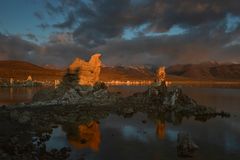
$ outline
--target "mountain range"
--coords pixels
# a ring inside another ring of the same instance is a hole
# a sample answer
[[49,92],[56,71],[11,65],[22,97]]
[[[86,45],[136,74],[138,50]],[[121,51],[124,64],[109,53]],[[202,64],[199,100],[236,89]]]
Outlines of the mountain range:
[[168,74],[178,76],[185,77],[193,79],[202,80],[240,80],[240,64],[227,63],[223,64],[218,63],[214,62],[204,62],[206,63],[194,64],[190,64],[174,65],[167,68],[166,71]]
[[[214,62],[204,62],[206,63],[194,64],[179,64],[170,66],[166,68],[167,76],[167,80],[217,80],[240,81],[240,64],[231,64],[233,63],[226,64],[222,64]],[[41,67],[28,62],[22,61],[16,61],[9,60],[5,61],[0,61],[0,78],[5,79],[12,78],[22,80],[26,79],[30,74],[34,80],[47,80],[51,81],[57,79],[61,79],[65,72],[65,69],[52,69],[53,67],[49,68],[45,66]],[[154,80],[154,71],[156,67],[152,66],[116,66],[112,67],[104,66],[101,71],[100,80],[104,81],[121,80],[119,81],[136,80]]]

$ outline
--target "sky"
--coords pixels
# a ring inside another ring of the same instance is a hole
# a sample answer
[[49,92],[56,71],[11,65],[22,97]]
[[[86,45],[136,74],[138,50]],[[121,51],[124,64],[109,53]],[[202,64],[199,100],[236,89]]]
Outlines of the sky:
[[69,65],[77,56],[87,60],[93,54],[97,52],[102,54],[102,60],[105,65],[167,65],[190,63],[199,63],[209,61],[240,63],[240,5],[239,0],[134,0],[2,0],[0,3],[0,60],[22,60],[31,62],[35,64],[42,65],[50,64],[61,67]]

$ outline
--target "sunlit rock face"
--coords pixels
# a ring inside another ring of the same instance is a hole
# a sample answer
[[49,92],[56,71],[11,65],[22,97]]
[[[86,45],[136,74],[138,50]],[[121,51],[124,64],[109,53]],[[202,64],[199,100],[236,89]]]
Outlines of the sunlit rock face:
[[156,81],[159,82],[165,81],[166,76],[165,67],[160,67],[157,69],[156,76]]
[[73,63],[69,66],[69,68],[71,72],[76,72],[74,71],[79,70],[79,84],[84,85],[89,85],[93,86],[99,79],[101,68],[101,59],[100,61],[101,54],[97,53],[93,55],[92,55],[89,61],[87,62],[79,58],[76,58]]
[[32,77],[30,75],[27,77],[27,81],[32,81]]

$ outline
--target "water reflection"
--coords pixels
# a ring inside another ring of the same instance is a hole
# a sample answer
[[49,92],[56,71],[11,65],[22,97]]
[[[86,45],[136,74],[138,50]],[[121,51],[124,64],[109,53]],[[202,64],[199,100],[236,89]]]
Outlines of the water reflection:
[[166,126],[165,122],[157,121],[156,126],[156,134],[159,139],[162,140],[165,138],[166,134]]
[[[162,157],[165,159],[177,159],[176,148],[177,133],[184,131],[190,133],[194,141],[201,147],[194,159],[198,160],[205,159],[214,159],[218,160],[220,159],[224,160],[228,158],[233,159],[240,158],[240,140],[238,128],[228,123],[235,122],[236,118],[228,119],[215,118],[203,123],[190,118],[190,119],[182,117],[178,124],[175,121],[163,118],[168,118],[171,116],[163,116],[154,118],[146,113],[135,113],[131,117],[125,118],[122,116],[110,114],[108,117],[101,119],[87,122],[89,123],[78,124],[82,122],[78,122],[71,124],[65,124],[60,127],[64,133],[60,140],[67,143],[61,147],[70,146],[72,150],[70,159],[79,159],[83,154],[85,159],[113,159],[117,160],[128,159],[137,159],[141,160],[146,159],[158,159]],[[48,143],[48,146],[53,146],[60,141],[54,131],[50,140],[51,144]],[[96,113],[88,116],[96,117]],[[144,124],[142,120],[146,120]]]
[[0,105],[3,104],[9,104],[22,103],[22,102],[26,103],[31,102],[31,100],[34,94],[38,91],[44,88],[42,87],[18,87],[12,88],[14,87],[11,87],[7,88],[0,88]]
[[89,148],[96,152],[99,151],[99,147],[101,142],[101,136],[99,122],[95,121],[92,121],[86,124],[81,124],[77,126],[75,125],[67,125],[63,126],[63,130],[67,133],[67,139],[70,145],[76,149],[82,149]]

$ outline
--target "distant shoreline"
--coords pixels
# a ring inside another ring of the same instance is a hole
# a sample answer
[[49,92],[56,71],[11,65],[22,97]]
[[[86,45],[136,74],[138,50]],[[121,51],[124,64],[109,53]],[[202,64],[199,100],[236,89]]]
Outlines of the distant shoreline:
[[171,85],[177,85],[193,87],[203,87],[220,88],[233,88],[240,89],[240,81],[203,81],[197,80],[199,81],[195,80],[191,81],[190,80],[188,81],[171,81]]
[[[218,81],[212,80],[173,80],[171,82],[171,80],[166,83],[170,86],[196,87],[201,87],[220,88],[233,88],[240,89],[240,81],[232,81],[216,80]],[[102,81],[105,83],[109,86],[147,86],[151,85],[154,81],[120,81],[106,82]],[[26,86],[21,85],[13,86],[1,86],[0,84],[0,88],[30,88],[41,87],[39,86],[30,86],[32,85]]]

